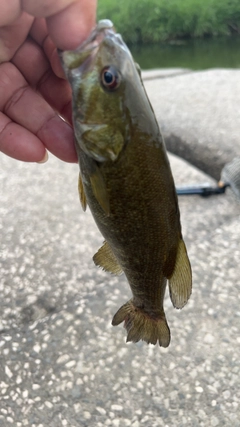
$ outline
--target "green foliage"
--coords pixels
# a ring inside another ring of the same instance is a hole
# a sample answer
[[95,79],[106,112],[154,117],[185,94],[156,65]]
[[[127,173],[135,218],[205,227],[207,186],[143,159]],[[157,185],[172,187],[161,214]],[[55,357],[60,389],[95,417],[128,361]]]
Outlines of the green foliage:
[[125,40],[129,43],[151,43],[186,37],[198,37],[224,35],[229,35],[233,32],[240,32],[240,0],[99,0],[98,5],[98,18],[101,19],[107,18],[112,20],[118,31],[123,34]]

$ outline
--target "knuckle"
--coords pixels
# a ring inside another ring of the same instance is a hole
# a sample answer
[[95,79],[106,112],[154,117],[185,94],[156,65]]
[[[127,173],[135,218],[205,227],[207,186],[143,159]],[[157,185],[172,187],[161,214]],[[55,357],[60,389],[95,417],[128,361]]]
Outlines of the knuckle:
[[28,88],[28,86],[26,85],[16,89],[11,95],[9,99],[7,101],[5,105],[4,111],[6,114],[11,110],[20,102]]

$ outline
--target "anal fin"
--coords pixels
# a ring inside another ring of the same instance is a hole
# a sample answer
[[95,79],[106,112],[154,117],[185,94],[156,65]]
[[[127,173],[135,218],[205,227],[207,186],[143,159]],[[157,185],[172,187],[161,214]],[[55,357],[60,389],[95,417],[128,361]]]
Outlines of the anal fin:
[[93,260],[95,264],[96,265],[101,267],[106,271],[116,275],[119,275],[123,273],[122,269],[117,260],[111,248],[107,242],[105,241],[103,245],[94,256]]
[[192,277],[191,266],[188,257],[186,247],[184,241],[180,239],[177,253],[175,266],[172,274],[170,278],[168,278],[169,282],[170,297],[173,305],[176,308],[182,308],[187,302],[191,294],[192,290]]

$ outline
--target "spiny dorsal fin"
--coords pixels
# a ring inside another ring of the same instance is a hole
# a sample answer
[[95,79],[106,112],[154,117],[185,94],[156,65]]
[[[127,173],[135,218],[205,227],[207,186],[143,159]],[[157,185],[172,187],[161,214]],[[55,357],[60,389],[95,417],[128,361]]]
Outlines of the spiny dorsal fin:
[[140,65],[136,62],[135,61],[135,66],[138,73],[142,81],[141,69]]
[[94,256],[93,258],[94,264],[103,268],[103,270],[107,271],[113,274],[119,275],[123,273],[122,269],[113,253],[111,248],[107,242],[105,241],[103,245]]
[[108,195],[106,186],[101,172],[98,166],[97,165],[94,171],[90,176],[90,180],[93,192],[98,202],[106,214],[109,215],[110,213],[109,197]]
[[87,205],[86,197],[83,186],[82,177],[81,179],[81,174],[79,173],[78,189],[80,201],[82,208],[85,213]]
[[187,302],[191,294],[192,288],[192,279],[191,266],[188,257],[187,252],[184,241],[181,239],[179,242],[178,250],[174,270],[172,275],[169,279],[169,284],[170,296],[172,303],[175,308],[182,308]]

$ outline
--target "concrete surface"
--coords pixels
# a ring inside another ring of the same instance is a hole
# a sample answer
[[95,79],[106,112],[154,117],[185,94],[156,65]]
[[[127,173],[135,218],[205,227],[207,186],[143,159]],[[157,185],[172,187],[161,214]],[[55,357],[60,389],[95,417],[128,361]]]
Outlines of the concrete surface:
[[144,81],[149,80],[160,78],[173,77],[179,75],[181,75],[187,73],[192,72],[192,70],[184,68],[163,68],[161,69],[156,69],[146,70],[142,71],[142,77]]
[[215,69],[197,72],[193,72],[162,79],[147,79],[145,85],[163,133],[168,150],[180,156],[215,178],[219,180],[221,171],[224,165],[240,154],[239,125],[240,121],[240,69]]
[[[77,188],[78,166],[65,164],[51,156],[49,162],[41,165],[21,163],[1,155],[0,184],[0,289],[1,293],[0,306],[0,426],[61,427],[93,426],[134,427],[229,426],[238,427],[240,414],[240,313],[239,304],[240,282],[240,206],[230,194],[204,199],[197,197],[180,197],[180,205],[183,229],[193,270],[193,294],[187,306],[182,311],[174,310],[167,295],[165,306],[172,337],[168,350],[141,343],[125,343],[126,335],[124,328],[111,326],[112,317],[121,304],[129,299],[130,291],[124,276],[114,277],[95,267],[91,259],[103,240],[92,219],[89,210],[83,214],[78,199]],[[170,156],[177,185],[204,182],[214,183],[212,179],[180,159]]]

